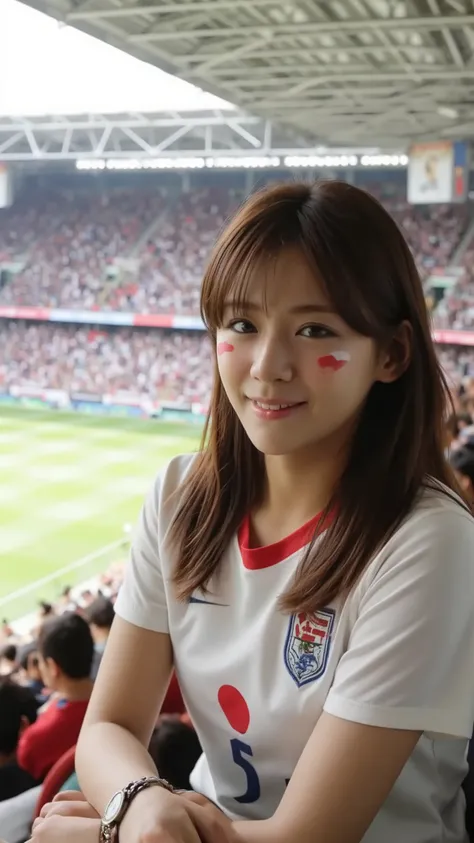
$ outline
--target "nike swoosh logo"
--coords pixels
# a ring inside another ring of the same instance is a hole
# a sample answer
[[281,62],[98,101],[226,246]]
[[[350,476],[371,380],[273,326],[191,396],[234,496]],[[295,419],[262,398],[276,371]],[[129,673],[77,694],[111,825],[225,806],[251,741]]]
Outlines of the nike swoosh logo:
[[223,607],[228,607],[229,604],[224,604],[216,602],[206,600],[191,596],[189,599],[189,603],[211,605]]

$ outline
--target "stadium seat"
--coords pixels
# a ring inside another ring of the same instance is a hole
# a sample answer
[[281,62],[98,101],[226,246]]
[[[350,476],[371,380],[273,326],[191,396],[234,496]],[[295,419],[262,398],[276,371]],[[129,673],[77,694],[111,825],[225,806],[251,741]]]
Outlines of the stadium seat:
[[43,806],[47,803],[52,801],[54,797],[61,789],[61,788],[74,771],[75,761],[75,753],[76,747],[74,746],[65,752],[63,756],[59,759],[46,776],[36,805],[34,818],[38,817]]

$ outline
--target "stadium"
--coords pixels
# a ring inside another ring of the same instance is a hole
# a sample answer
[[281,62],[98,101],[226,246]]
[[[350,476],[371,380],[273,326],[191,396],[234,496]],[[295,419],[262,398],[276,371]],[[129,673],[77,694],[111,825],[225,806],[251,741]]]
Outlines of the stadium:
[[[437,356],[448,382],[455,412],[446,422],[446,449],[463,452],[474,444],[474,180],[470,162],[474,129],[474,9],[468,0],[339,0],[329,3],[293,0],[3,0],[0,10],[0,73],[10,82],[0,90],[0,485],[0,674],[11,677],[25,671],[24,648],[31,647],[45,618],[72,611],[85,616],[95,600],[115,601],[142,503],[158,472],[176,455],[197,451],[210,405],[214,369],[213,348],[200,314],[200,286],[212,247],[247,197],[278,183],[341,181],[367,192],[381,203],[404,234],[420,275]],[[26,840],[37,803],[19,811],[21,831],[2,828],[2,796],[0,776],[0,838],[12,843]],[[460,484],[474,505],[474,460],[453,462]],[[186,720],[181,698],[174,712]]]

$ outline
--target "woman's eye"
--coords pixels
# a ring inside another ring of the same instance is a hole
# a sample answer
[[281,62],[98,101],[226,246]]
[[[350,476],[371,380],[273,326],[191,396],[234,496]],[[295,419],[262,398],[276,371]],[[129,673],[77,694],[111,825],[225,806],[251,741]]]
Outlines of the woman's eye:
[[228,327],[237,333],[241,333],[242,334],[254,332],[256,330],[252,323],[244,319],[236,320],[230,323]]
[[336,336],[335,332],[329,328],[321,325],[314,324],[305,326],[299,331],[299,334],[305,337],[322,339],[327,338],[331,338]]

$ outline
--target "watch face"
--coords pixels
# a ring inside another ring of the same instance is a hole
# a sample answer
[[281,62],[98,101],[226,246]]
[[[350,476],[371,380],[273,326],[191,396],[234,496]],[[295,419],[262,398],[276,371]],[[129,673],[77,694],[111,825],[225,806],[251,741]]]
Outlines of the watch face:
[[112,797],[105,810],[103,821],[107,823],[111,823],[115,821],[119,816],[123,806],[125,797],[123,791],[119,791]]

